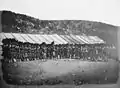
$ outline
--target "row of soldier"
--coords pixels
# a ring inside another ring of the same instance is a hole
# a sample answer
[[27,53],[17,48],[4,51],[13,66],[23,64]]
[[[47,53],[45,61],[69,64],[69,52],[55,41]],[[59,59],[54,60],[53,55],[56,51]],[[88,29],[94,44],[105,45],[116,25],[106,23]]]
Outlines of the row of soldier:
[[[30,61],[34,60],[49,59],[65,59],[67,58],[72,59],[76,59],[91,60],[93,61],[101,59],[102,60],[104,60],[104,58],[106,55],[105,51],[104,53],[105,45],[103,44],[82,44],[84,45],[80,44],[63,44],[55,45],[53,41],[51,44],[47,44],[43,42],[42,44],[33,44],[26,42],[27,43],[20,42],[14,39],[5,39],[1,42],[3,42],[3,54],[4,58],[10,59],[8,60],[11,61],[25,61],[29,60]],[[99,57],[99,59],[97,58]]]

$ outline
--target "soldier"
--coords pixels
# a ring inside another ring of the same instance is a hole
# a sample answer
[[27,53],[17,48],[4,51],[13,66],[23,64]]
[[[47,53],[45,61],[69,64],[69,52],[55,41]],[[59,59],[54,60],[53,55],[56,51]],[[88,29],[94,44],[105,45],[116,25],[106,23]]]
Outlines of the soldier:
[[60,43],[57,47],[57,58],[60,59],[61,55],[60,54],[61,50],[60,52]]
[[8,45],[6,44],[9,44],[7,39],[3,39],[2,42],[3,43],[2,47],[3,51],[2,56],[4,56],[4,58],[7,58],[8,54]]
[[65,59],[65,54],[64,56],[65,50],[65,45],[62,45],[62,58]]
[[46,58],[44,59],[49,59],[49,55],[50,57],[49,52],[50,52],[49,49],[50,48],[49,44],[47,45],[46,46],[46,50],[43,51],[46,51]]
[[47,56],[47,47],[46,42],[43,48],[44,50],[44,59],[48,59]]
[[51,51],[50,53],[52,60],[54,56],[53,57],[54,47],[54,40],[51,44]]
[[70,52],[70,46],[71,45],[67,44],[67,58],[69,58]]
[[40,59],[42,59],[42,52],[41,45],[38,44],[37,53],[37,57]]
[[26,56],[26,60],[29,61],[29,55],[30,57],[29,53],[30,55],[29,51],[30,53],[29,49],[30,51],[29,42],[26,42],[26,51],[25,51],[27,55]]
[[76,44],[72,45],[73,47],[73,58],[76,59]]
[[78,53],[79,55],[78,56],[80,60],[81,58],[81,45],[78,45]]
[[36,60],[40,60],[39,59],[37,55],[38,44],[35,44],[35,54]]
[[60,43],[59,50],[60,59],[62,59],[63,55],[62,57],[62,51],[63,53],[62,49],[62,45]]
[[75,48],[73,44],[70,45],[72,46],[68,49],[70,49],[70,53],[69,58],[72,59],[75,57]]
[[45,43],[44,41],[41,45],[42,53],[42,59],[46,59],[47,48]]
[[64,58],[67,58],[67,45],[64,45]]
[[10,41],[8,53],[8,56],[10,57],[6,58],[12,61],[13,56],[12,53],[13,55],[12,49],[13,45],[12,44],[12,39],[7,40]]
[[25,61],[27,61],[28,53],[28,47],[27,43],[28,42],[24,43],[24,55]]
[[53,58],[51,59],[55,59],[56,57],[55,58],[56,55],[55,50],[56,52],[55,45],[53,45],[53,53],[52,51]]
[[30,57],[32,61],[33,59],[33,54],[34,50],[33,52],[33,47],[32,43],[28,43],[30,44]]
[[75,49],[75,53],[76,57],[75,55],[76,59],[79,59],[79,48],[77,44],[76,45]]
[[59,50],[60,58],[61,60],[63,58],[62,51],[63,53],[62,49],[62,45],[60,44]]
[[55,59],[58,59],[58,45],[55,45]]
[[23,60],[24,56],[23,58],[24,49],[24,46],[22,42],[18,42],[20,43],[20,51],[19,52],[21,61],[25,61]]
[[39,59],[38,54],[38,50],[39,44],[36,44],[36,57],[38,61]]

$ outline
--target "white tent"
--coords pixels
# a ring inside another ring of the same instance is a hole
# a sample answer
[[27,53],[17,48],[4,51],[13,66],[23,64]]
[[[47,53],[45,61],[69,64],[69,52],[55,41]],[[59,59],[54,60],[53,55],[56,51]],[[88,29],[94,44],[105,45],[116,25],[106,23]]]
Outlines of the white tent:
[[90,36],[76,35],[60,35],[54,34],[48,35],[44,34],[46,35],[34,34],[25,34],[21,33],[23,34],[19,33],[0,33],[1,39],[1,40],[7,38],[13,38],[19,41],[24,42],[36,43],[40,44],[44,42],[47,44],[51,44],[49,43],[54,42],[56,44],[90,44],[101,43],[105,43],[104,41],[96,36]]

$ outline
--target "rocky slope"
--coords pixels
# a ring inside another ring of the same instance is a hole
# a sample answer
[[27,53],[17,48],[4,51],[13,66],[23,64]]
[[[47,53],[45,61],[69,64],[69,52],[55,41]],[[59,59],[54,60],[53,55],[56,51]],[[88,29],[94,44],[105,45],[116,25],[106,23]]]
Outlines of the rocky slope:
[[97,30],[98,31],[99,31],[98,28],[99,30],[102,26],[102,29],[107,28],[109,27],[113,29],[114,28],[116,27],[114,26],[98,22],[89,21],[79,20],[40,20],[36,18],[32,17],[22,14],[15,13],[10,11],[2,11],[2,18],[3,32],[14,32],[31,33],[42,33],[49,34],[53,33],[64,34],[89,34]]

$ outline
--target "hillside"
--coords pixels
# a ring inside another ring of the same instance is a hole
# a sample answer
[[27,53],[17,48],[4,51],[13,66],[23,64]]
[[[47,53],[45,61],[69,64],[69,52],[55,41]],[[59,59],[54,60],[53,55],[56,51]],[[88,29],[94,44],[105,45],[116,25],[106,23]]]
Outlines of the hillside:
[[[3,31],[6,32],[15,32],[30,33],[38,33],[49,34],[53,33],[64,34],[69,34],[73,33],[74,34],[78,34],[82,33],[89,34],[90,31],[94,31],[93,30],[98,23],[94,22],[86,21],[76,20],[78,21],[74,20],[52,20],[54,21],[48,20],[41,20],[28,16],[22,14],[18,14],[10,11],[3,11],[2,14],[2,19]],[[9,31],[8,29],[9,27]]]
[[[52,33],[65,34],[72,34],[70,33],[77,34],[83,33],[87,34],[91,33],[91,32],[96,30],[98,27],[99,26],[110,27],[114,27],[114,26],[98,22],[89,21],[81,20],[40,20],[36,18],[32,17],[22,14],[15,13],[10,11],[2,11],[2,19],[3,31],[6,32],[14,32],[31,33],[43,33],[48,34]],[[7,29],[8,27],[9,29],[9,30]]]
[[53,33],[62,34],[80,34],[93,35],[98,36],[104,40],[109,44],[115,44],[116,47],[117,45],[117,29],[119,29],[115,26],[99,22],[88,21],[82,20],[40,20],[36,18],[32,17],[22,14],[15,13],[10,11],[2,11],[2,31],[5,32],[26,33],[32,33],[49,34],[55,34]]

